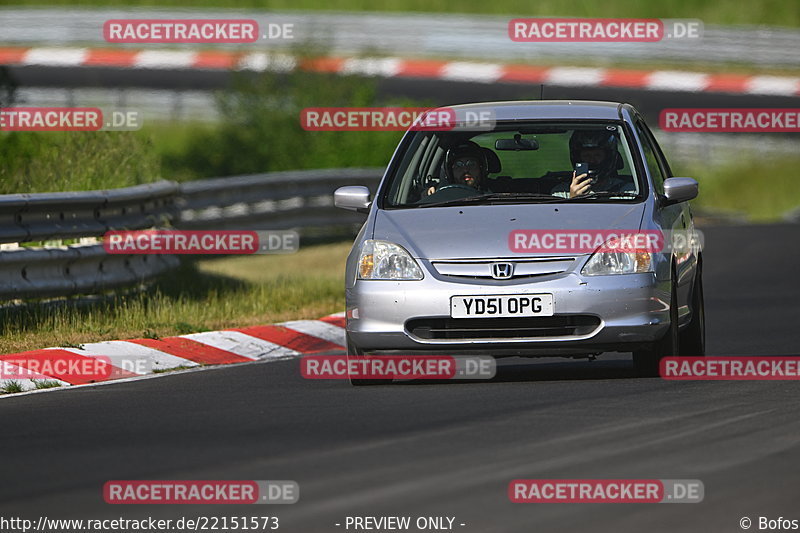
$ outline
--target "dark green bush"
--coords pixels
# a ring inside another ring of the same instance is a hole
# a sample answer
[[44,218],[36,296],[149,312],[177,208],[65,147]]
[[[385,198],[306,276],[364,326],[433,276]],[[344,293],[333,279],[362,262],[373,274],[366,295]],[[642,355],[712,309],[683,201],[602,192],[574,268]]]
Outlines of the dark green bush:
[[401,136],[401,132],[319,132],[302,130],[299,113],[306,107],[360,107],[377,105],[375,83],[371,80],[352,76],[326,75],[298,71],[290,74],[267,73],[254,77],[239,78],[233,90],[218,96],[218,105],[224,119],[215,129],[202,128],[190,134],[183,150],[166,154],[163,160],[165,173],[180,180],[294,169],[329,168],[352,166],[381,166],[387,163]]

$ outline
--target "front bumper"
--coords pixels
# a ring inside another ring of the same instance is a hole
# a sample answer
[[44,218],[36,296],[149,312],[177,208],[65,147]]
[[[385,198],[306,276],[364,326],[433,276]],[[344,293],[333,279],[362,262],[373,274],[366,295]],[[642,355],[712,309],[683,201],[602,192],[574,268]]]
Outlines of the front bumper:
[[[670,281],[659,281],[653,273],[584,277],[573,271],[526,281],[481,283],[475,282],[454,282],[429,275],[421,281],[373,281],[359,280],[346,291],[348,336],[359,348],[368,351],[477,353],[496,355],[577,355],[607,351],[629,351],[660,339],[669,327]],[[409,331],[408,322],[418,323],[425,319],[450,319],[450,296],[455,296],[553,293],[555,317],[590,317],[595,319],[592,327],[579,328],[570,334],[553,334],[546,331],[541,335],[520,337],[511,332],[501,337],[424,338]]]

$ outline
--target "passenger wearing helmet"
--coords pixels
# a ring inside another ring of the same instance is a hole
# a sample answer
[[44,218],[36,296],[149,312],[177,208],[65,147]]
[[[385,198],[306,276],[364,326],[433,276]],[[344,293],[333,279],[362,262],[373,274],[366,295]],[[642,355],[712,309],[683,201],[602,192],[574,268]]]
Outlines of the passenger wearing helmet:
[[429,187],[426,192],[429,196],[447,187],[467,186],[480,191],[484,191],[488,165],[487,157],[479,145],[471,141],[467,141],[449,149],[446,154],[445,163],[446,180],[438,188],[433,186]]
[[569,142],[570,158],[573,167],[578,163],[587,163],[589,167],[589,174],[584,173],[578,176],[573,170],[573,176],[569,184],[565,183],[560,184],[553,189],[553,195],[571,198],[593,192],[603,191],[610,192],[635,192],[635,186],[631,180],[623,179],[618,175],[617,170],[623,166],[617,147],[619,141],[615,130],[576,130],[572,135]]

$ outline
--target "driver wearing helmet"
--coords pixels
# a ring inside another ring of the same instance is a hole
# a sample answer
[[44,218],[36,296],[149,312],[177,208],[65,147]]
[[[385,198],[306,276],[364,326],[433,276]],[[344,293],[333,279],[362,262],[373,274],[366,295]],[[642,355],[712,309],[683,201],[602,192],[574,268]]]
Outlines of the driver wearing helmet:
[[570,159],[573,166],[580,162],[589,164],[589,174],[584,173],[577,176],[573,170],[573,177],[568,186],[565,182],[553,189],[552,195],[572,198],[597,191],[616,192],[635,192],[635,186],[631,180],[621,178],[617,173],[617,169],[622,167],[622,161],[617,148],[619,140],[615,131],[609,130],[576,130],[572,135],[569,142],[570,154]]
[[438,187],[430,186],[425,193],[429,196],[446,187],[459,186],[466,186],[481,191],[485,190],[485,179],[487,175],[488,164],[487,157],[479,145],[471,141],[467,141],[449,149],[445,158],[445,164],[446,180]]

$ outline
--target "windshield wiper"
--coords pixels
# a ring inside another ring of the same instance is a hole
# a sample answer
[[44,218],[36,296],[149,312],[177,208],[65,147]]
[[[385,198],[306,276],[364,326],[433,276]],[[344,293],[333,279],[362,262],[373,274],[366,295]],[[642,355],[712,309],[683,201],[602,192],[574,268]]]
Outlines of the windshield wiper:
[[519,192],[511,192],[507,193],[494,193],[487,195],[493,200],[543,200],[562,201],[566,199],[562,197],[550,194]]
[[574,197],[569,199],[571,201],[586,199],[605,198],[614,198],[625,199],[638,198],[641,196],[637,193],[623,192],[597,191],[599,192],[590,192],[590,193]]
[[566,201],[563,197],[545,194],[533,193],[491,193],[487,194],[433,203],[419,204],[418,207],[434,207],[464,205],[486,202],[508,201],[512,202],[533,200],[547,202],[557,202]]

